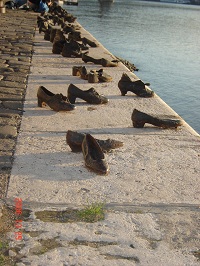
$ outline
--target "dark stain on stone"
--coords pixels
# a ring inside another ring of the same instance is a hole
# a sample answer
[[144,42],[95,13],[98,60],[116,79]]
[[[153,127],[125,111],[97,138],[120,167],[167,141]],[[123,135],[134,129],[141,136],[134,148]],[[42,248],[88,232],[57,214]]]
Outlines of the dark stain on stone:
[[117,260],[122,259],[137,262],[135,263],[139,263],[141,261],[137,258],[139,257],[133,256],[128,256],[118,255],[104,254],[105,255],[105,259],[110,260]]
[[65,223],[76,222],[80,221],[80,220],[77,213],[78,213],[78,210],[70,209],[63,211],[41,211],[35,212],[36,218],[41,220],[44,222],[50,222]]
[[76,238],[77,239],[73,239],[75,240],[69,242],[70,245],[75,245],[73,246],[82,245],[88,246],[94,248],[98,248],[104,246],[111,245],[115,245],[119,244],[116,242],[100,241],[92,241],[80,240]]
[[58,238],[55,238],[51,239],[44,239],[46,240],[42,239],[38,240],[38,246],[34,246],[36,247],[30,249],[30,254],[36,255],[40,255],[45,253],[49,251],[50,250],[60,247],[62,247],[62,243],[61,245],[58,241],[55,240]]

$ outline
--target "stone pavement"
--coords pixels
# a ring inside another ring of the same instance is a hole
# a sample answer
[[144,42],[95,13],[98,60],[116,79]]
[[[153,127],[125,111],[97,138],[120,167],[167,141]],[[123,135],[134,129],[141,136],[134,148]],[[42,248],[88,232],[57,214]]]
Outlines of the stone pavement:
[[[12,206],[16,197],[22,198],[24,209],[29,209],[31,213],[28,217],[23,218],[23,241],[16,241],[13,236],[14,230],[9,235],[10,246],[9,253],[10,257],[20,266],[25,265],[56,265],[65,266],[80,265],[84,266],[115,265],[160,265],[166,266],[199,265],[198,259],[200,247],[199,236],[199,136],[186,124],[179,130],[163,130],[150,127],[143,129],[135,129],[131,127],[130,115],[134,106],[155,113],[167,113],[173,117],[179,116],[172,110],[157,96],[152,99],[144,99],[133,96],[121,97],[116,84],[123,72],[131,73],[121,64],[117,69],[110,69],[106,68],[106,72],[112,76],[114,80],[108,84],[95,84],[98,90],[104,93],[110,100],[109,104],[91,109],[90,105],[79,102],[75,111],[70,114],[55,113],[50,110],[37,107],[36,91],[39,85],[43,85],[52,91],[66,93],[67,85],[71,82],[87,90],[91,85],[77,77],[72,77],[71,72],[72,65],[84,65],[79,58],[64,58],[51,52],[52,44],[43,40],[43,36],[36,32],[34,39],[34,51],[28,83],[24,83],[24,89],[28,85],[21,127],[16,150],[13,142],[12,152],[16,151],[14,165],[9,161],[10,168],[5,172],[10,179],[6,202]],[[124,142],[124,147],[107,155],[110,167],[110,172],[108,176],[99,176],[90,172],[84,167],[83,159],[81,154],[72,154],[65,141],[66,129],[78,129],[89,132],[101,138],[116,138]],[[68,222],[66,210],[81,208],[85,204],[98,201],[106,203],[106,214],[104,220],[93,223],[88,223],[77,221]],[[29,19],[23,24],[30,25],[27,31],[32,33],[28,44],[33,42],[35,20],[35,14],[29,13],[24,13]],[[101,45],[98,49],[90,49],[90,53],[94,56],[100,55],[112,58],[110,53]],[[11,137],[10,130],[7,134],[2,134],[5,140],[16,140],[19,127],[15,127],[16,136]],[[89,38],[94,38],[82,28],[82,33]],[[12,106],[12,112],[19,110],[20,105]],[[87,69],[100,67],[88,64]],[[4,185],[2,197],[7,193]],[[14,96],[18,100],[16,90]],[[9,153],[11,160],[13,153]],[[5,146],[2,151],[6,150]]]
[[20,127],[21,119],[23,112],[23,103],[26,91],[28,75],[29,74],[31,62],[33,45],[33,39],[35,31],[36,21],[37,14],[24,11],[18,11],[6,10],[6,13],[0,15],[0,87],[0,143],[0,199],[4,198],[6,194],[10,173],[12,167],[13,155],[15,148],[17,136]]

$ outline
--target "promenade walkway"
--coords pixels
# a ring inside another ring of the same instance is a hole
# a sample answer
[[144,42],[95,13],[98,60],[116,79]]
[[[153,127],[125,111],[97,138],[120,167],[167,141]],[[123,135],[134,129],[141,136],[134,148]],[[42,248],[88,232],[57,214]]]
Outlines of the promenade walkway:
[[[121,96],[117,84],[124,72],[133,78],[137,77],[121,63],[115,68],[103,68],[113,77],[113,81],[108,83],[90,84],[86,81],[72,75],[72,65],[85,65],[87,69],[100,69],[98,65],[86,64],[79,58],[65,58],[60,55],[52,54],[52,43],[45,40],[36,28],[36,14],[22,11],[10,11],[0,17],[1,33],[1,52],[0,56],[1,70],[0,90],[1,100],[1,199],[9,205],[15,206],[16,197],[22,199],[24,209],[29,215],[23,218],[21,231],[23,240],[15,240],[16,227],[8,235],[10,247],[9,254],[18,266],[27,265],[56,265],[64,266],[71,265],[93,266],[122,265],[157,265],[161,266],[198,265],[200,245],[199,236],[199,172],[199,150],[200,144],[199,135],[183,120],[183,126],[176,130],[165,130],[147,124],[143,129],[132,128],[131,115],[134,108],[156,115],[162,114],[174,118],[180,117],[156,95],[152,98],[140,98],[131,93],[126,96]],[[107,176],[98,175],[85,168],[82,154],[72,153],[66,142],[66,133],[68,129],[83,132],[87,132],[100,139],[113,138],[124,142],[124,146],[105,155],[111,170]],[[76,109],[68,113],[57,113],[47,108],[37,107],[37,88],[42,85],[55,93],[67,94],[67,88],[71,82],[82,89],[88,89],[93,86],[98,92],[107,96],[109,100],[108,105],[92,106],[80,100],[76,105]],[[105,219],[94,223],[73,221],[73,216],[61,211],[77,209],[94,202],[105,203]],[[99,43],[99,48],[89,48],[89,54],[97,59],[103,57],[111,60],[115,57]],[[81,28],[82,36],[95,40],[85,29]],[[22,102],[26,91],[24,107]],[[12,157],[14,151],[14,163]]]

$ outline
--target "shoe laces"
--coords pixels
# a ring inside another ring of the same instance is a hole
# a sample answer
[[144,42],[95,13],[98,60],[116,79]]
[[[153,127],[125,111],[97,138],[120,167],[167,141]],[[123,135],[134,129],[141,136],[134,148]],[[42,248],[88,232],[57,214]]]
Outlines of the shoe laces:
[[91,88],[90,87],[89,92],[95,94],[93,95],[99,96],[98,92],[93,88]]

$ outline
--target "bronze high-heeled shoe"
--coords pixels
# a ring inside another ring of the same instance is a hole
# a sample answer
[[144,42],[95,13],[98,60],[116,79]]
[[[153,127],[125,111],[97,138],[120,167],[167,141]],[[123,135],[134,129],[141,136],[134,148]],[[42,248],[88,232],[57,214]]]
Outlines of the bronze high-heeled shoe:
[[158,127],[159,127],[167,129],[168,128],[177,128],[177,127],[182,125],[182,121],[181,120],[169,119],[164,119],[152,116],[148,114],[141,112],[136,109],[134,109],[131,117],[133,125],[133,127],[138,128],[143,128],[146,122],[147,123],[157,126]]
[[97,142],[90,134],[86,134],[83,140],[82,145],[82,150],[85,162],[85,165],[94,171],[101,174],[107,174],[109,170],[109,167],[106,161],[105,156],[101,148]]
[[38,89],[37,93],[38,103],[38,107],[42,107],[43,103],[44,103],[50,107],[53,110],[57,112],[62,111],[71,111],[75,109],[75,106],[73,105],[69,102],[67,97],[61,94],[55,94],[46,89],[44,86],[40,86]]

